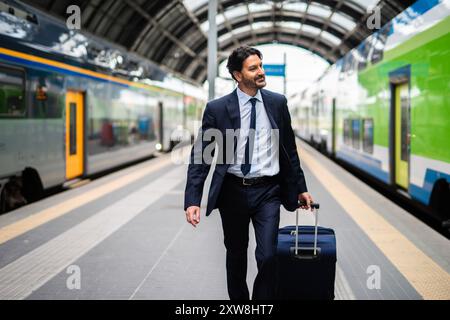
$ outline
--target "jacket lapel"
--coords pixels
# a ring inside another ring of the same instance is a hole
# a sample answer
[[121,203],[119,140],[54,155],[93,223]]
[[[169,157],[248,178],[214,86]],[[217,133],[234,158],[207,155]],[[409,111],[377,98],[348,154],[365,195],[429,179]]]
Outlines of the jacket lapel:
[[273,105],[274,107],[273,101],[270,95],[265,92],[267,91],[260,89],[263,101],[264,106],[270,122],[272,127],[272,129],[279,129],[279,127],[276,122],[277,118],[274,117],[274,114],[273,109],[274,111]]
[[229,96],[228,98],[226,107],[234,130],[239,129],[241,125],[240,120],[240,116],[239,103],[236,90],[234,90]]

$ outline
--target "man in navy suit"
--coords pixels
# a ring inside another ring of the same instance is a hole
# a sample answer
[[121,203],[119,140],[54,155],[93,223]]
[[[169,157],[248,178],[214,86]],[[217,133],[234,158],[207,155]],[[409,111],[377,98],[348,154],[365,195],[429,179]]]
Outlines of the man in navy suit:
[[[209,192],[206,217],[217,207],[221,215],[226,251],[227,286],[230,300],[249,300],[249,292],[246,281],[247,267],[247,252],[250,220],[254,226],[257,246],[255,252],[259,276],[263,267],[276,253],[281,203],[288,211],[294,211],[298,206],[299,200],[303,209],[309,209],[313,200],[307,189],[304,175],[300,164],[286,98],[282,95],[262,89],[266,84],[261,51],[250,47],[241,47],[234,50],[228,60],[227,68],[238,86],[232,93],[221,98],[208,102],[204,111],[201,130],[191,153],[191,159],[188,170],[184,204],[187,222],[195,227],[200,221],[200,205],[204,184],[210,168],[212,156],[216,156],[216,164]],[[254,287],[264,281],[256,281],[253,289],[253,298],[257,298],[256,293],[265,289]]]

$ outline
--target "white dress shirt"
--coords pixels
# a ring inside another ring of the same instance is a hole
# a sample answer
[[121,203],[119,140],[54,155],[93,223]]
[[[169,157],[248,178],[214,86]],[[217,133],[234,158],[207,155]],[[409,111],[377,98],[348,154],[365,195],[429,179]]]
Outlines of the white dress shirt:
[[229,165],[228,172],[239,177],[244,177],[240,167],[244,160],[245,149],[249,132],[251,112],[252,105],[249,99],[253,98],[257,99],[255,107],[256,113],[256,119],[255,138],[252,157],[251,158],[251,167],[250,171],[245,177],[250,178],[265,176],[273,176],[279,173],[279,139],[278,130],[272,130],[270,122],[265,109],[260,90],[259,89],[254,97],[248,95],[242,91],[237,86],[237,94],[239,103],[241,126],[240,133],[238,138],[234,164]]

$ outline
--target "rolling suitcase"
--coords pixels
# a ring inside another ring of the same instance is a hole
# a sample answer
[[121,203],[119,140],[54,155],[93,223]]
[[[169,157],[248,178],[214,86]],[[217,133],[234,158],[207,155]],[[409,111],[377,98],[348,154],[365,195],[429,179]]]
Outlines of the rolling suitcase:
[[311,204],[316,211],[315,216],[315,226],[298,226],[298,209],[296,212],[296,225],[284,227],[279,229],[276,262],[276,273],[275,288],[274,292],[276,299],[297,299],[334,300],[334,289],[336,262],[336,243],[334,231],[330,228],[318,227],[318,214],[319,204]]

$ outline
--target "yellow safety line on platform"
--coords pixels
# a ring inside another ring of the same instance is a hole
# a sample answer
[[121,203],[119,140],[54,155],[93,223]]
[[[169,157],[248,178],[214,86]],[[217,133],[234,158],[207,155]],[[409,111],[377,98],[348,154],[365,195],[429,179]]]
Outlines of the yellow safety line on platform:
[[40,226],[73,210],[82,206],[129,184],[137,180],[170,164],[172,158],[168,156],[164,159],[158,159],[159,161],[139,170],[129,174],[82,194],[49,208],[45,209],[30,216],[13,223],[2,228],[0,228],[0,244],[4,243],[33,229]]
[[299,153],[301,159],[322,184],[373,242],[410,283],[423,298],[434,300],[441,299],[446,300],[450,300],[450,275],[442,268],[423,252],[372,208],[354,192],[336,178],[335,175],[313,158],[313,157],[305,148],[301,148]]

